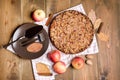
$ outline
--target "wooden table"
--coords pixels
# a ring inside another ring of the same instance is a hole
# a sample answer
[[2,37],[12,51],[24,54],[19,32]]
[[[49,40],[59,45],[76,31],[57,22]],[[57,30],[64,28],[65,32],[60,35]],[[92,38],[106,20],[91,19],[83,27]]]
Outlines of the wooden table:
[[[97,17],[101,18],[104,23],[103,27],[101,31],[102,32],[109,36],[109,40],[108,42],[104,42],[98,39],[99,49],[99,53],[94,56],[94,59],[92,59],[93,63],[93,66],[91,66],[85,65],[83,69],[79,70],[76,70],[71,67],[69,67],[65,73],[60,75],[56,76],[56,80],[120,80],[120,35],[119,37],[120,31],[120,1],[118,0],[0,0],[0,45],[2,45],[8,43],[10,39],[10,37],[14,29],[19,25],[26,22],[33,22],[33,21],[30,16],[30,13],[34,10],[39,8],[44,10],[46,13],[47,17],[49,13],[53,12],[54,13],[79,4],[82,3],[87,14],[91,9],[95,10]],[[2,48],[1,50],[0,48],[0,80],[32,80],[34,79],[33,76],[31,64],[30,60],[25,60],[20,58],[8,51]]]

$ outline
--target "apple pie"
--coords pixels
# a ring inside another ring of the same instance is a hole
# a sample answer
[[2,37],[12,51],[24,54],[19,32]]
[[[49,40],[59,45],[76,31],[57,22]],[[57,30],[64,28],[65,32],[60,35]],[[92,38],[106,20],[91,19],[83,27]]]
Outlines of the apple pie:
[[31,43],[31,44],[27,46],[27,51],[33,53],[39,52],[42,48],[43,45],[42,44],[38,42],[33,42],[35,43]]
[[50,37],[51,41],[56,48],[61,51],[67,54],[75,54],[81,52],[89,47],[93,39],[94,31],[93,25],[90,19],[85,15],[80,12],[79,12],[75,10],[69,10],[62,12],[55,16],[52,21],[50,25],[49,32]]
[[39,63],[41,62],[37,63],[36,66],[37,74],[44,76],[51,76],[52,74],[49,69],[47,65],[43,63]]

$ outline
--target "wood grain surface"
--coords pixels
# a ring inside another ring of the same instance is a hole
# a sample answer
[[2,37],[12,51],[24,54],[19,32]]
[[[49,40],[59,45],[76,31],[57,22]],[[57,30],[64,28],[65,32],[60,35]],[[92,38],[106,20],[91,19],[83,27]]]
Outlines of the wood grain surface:
[[[85,10],[87,14],[91,9],[95,10],[97,17],[97,18],[101,18],[104,24],[101,30],[103,33],[109,36],[109,41],[106,42],[102,41],[98,38],[97,38],[99,46],[99,53],[95,55],[94,56],[93,60],[92,58],[93,64],[92,66],[85,65],[82,69],[78,70],[73,69],[71,66],[70,66],[64,74],[61,74],[56,76],[56,80],[120,80],[120,33],[120,1],[118,0],[0,0],[0,46],[1,46],[8,43],[12,34],[12,33],[17,26],[23,23],[30,22],[34,22],[31,18],[31,12],[32,12],[36,9],[41,9],[45,11],[46,15],[47,18],[50,12],[51,13],[55,13],[71,7],[82,3]],[[2,48],[0,48],[0,80],[34,80],[34,77],[32,72],[31,61],[29,60],[22,59],[18,57],[12,53]]]

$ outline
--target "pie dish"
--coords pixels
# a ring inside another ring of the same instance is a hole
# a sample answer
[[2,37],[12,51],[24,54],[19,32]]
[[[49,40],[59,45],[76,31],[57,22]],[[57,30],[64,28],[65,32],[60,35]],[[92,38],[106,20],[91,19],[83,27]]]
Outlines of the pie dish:
[[83,51],[89,47],[93,39],[94,31],[93,25],[91,21],[87,16],[82,13],[75,10],[68,10],[63,12],[62,12],[55,16],[52,21],[50,25],[49,32],[50,39],[53,44],[56,48],[64,53],[69,54],[76,54]]

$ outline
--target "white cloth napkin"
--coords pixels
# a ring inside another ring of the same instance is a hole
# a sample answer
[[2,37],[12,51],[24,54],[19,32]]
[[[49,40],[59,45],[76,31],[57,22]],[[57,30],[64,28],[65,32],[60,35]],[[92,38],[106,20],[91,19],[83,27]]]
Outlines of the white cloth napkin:
[[[95,34],[93,40],[93,41],[89,48],[84,51],[77,54],[72,55],[68,54],[65,54],[61,52],[61,57],[62,55],[61,60],[61,61],[66,62],[64,63],[68,66],[67,67],[70,65],[71,59],[75,57],[75,56],[89,54],[93,54],[98,53],[98,47],[97,42]],[[33,67],[34,71],[35,78],[36,80],[40,80],[41,78],[41,76],[37,75],[36,72],[35,66],[37,65],[34,65],[38,62],[42,62],[48,65],[49,66],[53,74],[54,75],[52,76],[57,75],[54,71],[52,71],[52,64],[53,64],[49,59],[48,61],[47,54],[48,52],[52,50],[57,49],[52,45],[51,41],[48,48],[48,49],[42,57],[35,59],[32,60]],[[67,9],[68,10],[76,10],[81,12],[85,14],[85,12],[81,3],[80,5],[78,5],[74,7]],[[42,22],[36,22],[36,24],[43,25],[45,30],[48,31],[48,27],[46,26],[45,25],[47,18]],[[49,80],[54,80],[52,78]],[[44,80],[48,80],[50,79],[46,79]]]
[[[47,53],[52,50],[55,50],[56,49],[49,40],[49,44],[48,48],[44,54],[44,55],[41,56],[41,57],[34,59],[32,59],[32,63],[33,71],[35,79],[36,80],[54,80],[55,79],[55,75],[56,75],[58,74],[54,72],[52,68],[53,63],[47,58]],[[88,48],[84,51],[77,54],[71,54],[73,55],[67,54],[65,54],[61,52],[61,57],[62,55],[61,60],[61,61],[66,62],[64,63],[68,66],[67,67],[70,65],[71,59],[75,57],[76,56],[88,54],[95,54],[99,52],[97,42],[95,34],[93,40],[93,41],[90,46],[89,48]],[[36,66],[36,62],[37,63],[40,62],[46,64],[50,70],[53,74],[52,76],[41,76],[37,74]],[[81,3],[80,5],[78,5],[68,9],[66,10],[76,10],[83,13],[84,14],[86,14],[82,5]],[[45,24],[47,20],[47,18],[41,22],[35,22],[36,24],[43,25],[45,30],[48,32],[48,28],[49,27],[45,26]],[[12,50],[11,46],[9,46],[6,48],[14,53],[13,48]]]

